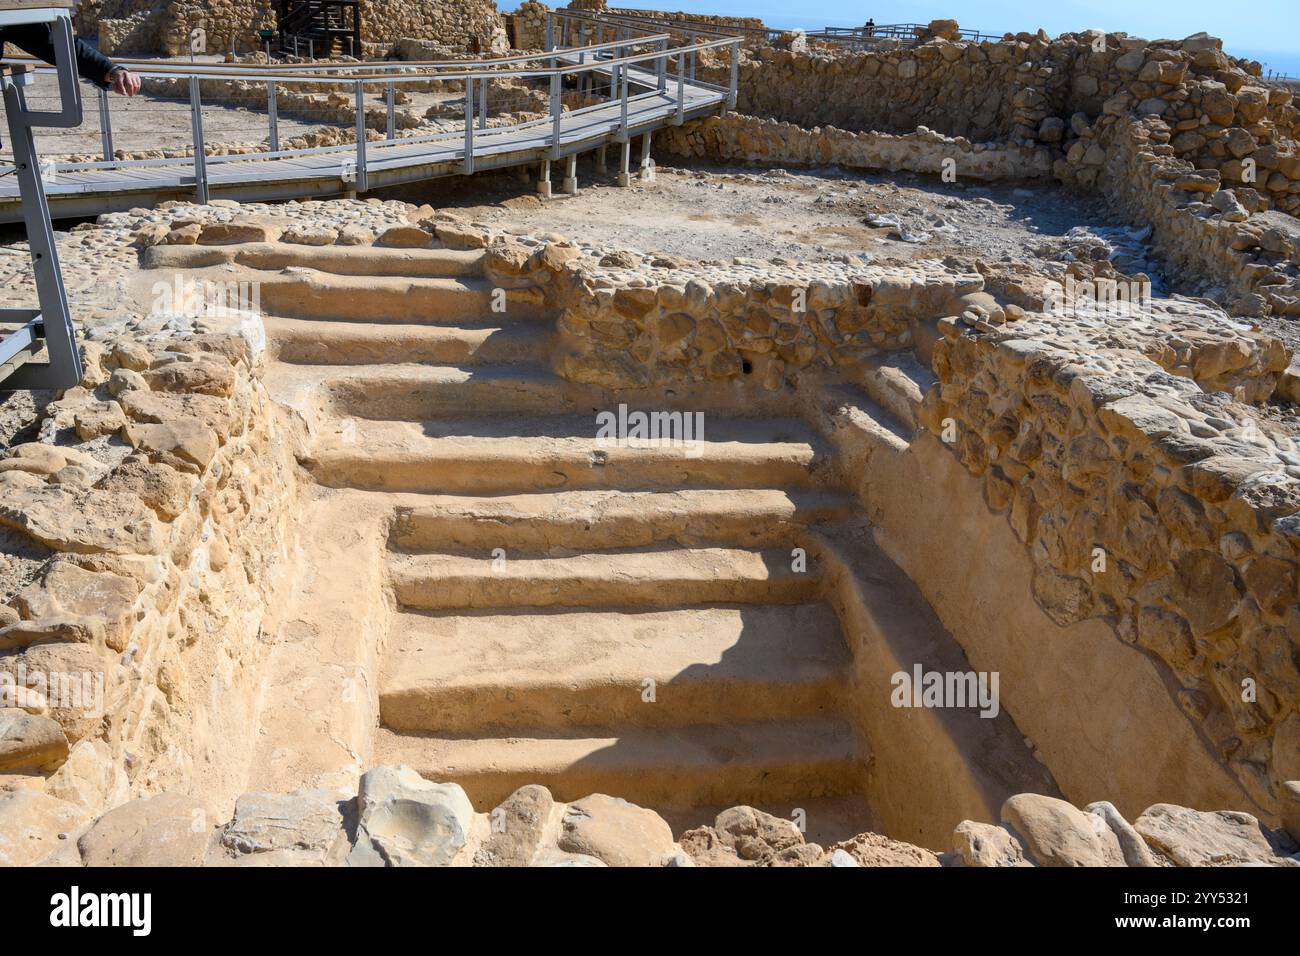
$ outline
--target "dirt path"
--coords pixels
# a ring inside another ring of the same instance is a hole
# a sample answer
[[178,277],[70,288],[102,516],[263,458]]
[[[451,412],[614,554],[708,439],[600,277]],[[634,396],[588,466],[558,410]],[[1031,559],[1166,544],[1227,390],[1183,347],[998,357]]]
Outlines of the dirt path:
[[[714,168],[683,169],[660,167],[655,183],[622,190],[584,161],[579,168],[580,193],[575,197],[560,195],[545,204],[514,174],[477,177],[470,183],[450,179],[383,193],[390,197],[456,208],[480,221],[538,233],[557,232],[580,241],[706,260],[742,256],[814,261],[860,256],[880,263],[970,255],[990,262],[1058,263],[1097,242],[1069,232],[1081,226],[1095,232],[1110,227],[1100,203],[1044,186],[1021,187],[944,183],[907,174],[852,174],[837,170],[788,172]],[[920,241],[903,241],[902,233]]]

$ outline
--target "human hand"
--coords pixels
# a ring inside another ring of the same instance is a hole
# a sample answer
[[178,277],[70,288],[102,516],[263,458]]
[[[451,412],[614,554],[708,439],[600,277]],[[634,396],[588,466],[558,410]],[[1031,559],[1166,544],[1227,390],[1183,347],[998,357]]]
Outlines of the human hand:
[[140,91],[141,85],[140,78],[125,68],[118,67],[111,71],[107,79],[113,92],[130,97],[134,96]]

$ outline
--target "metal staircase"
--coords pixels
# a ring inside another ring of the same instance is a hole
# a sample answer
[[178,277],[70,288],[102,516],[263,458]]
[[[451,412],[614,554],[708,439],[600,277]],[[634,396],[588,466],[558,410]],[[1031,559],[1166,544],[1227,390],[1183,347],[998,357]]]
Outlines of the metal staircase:
[[360,30],[361,21],[359,0],[279,0],[277,7],[277,25],[280,52],[315,58],[342,55],[360,56],[362,48]]

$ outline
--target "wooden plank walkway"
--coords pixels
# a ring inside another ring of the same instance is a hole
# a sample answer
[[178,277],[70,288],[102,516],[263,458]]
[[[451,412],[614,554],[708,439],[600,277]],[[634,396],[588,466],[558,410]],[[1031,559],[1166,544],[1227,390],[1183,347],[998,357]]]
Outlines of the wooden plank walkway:
[[[677,121],[677,77],[669,74],[664,92],[659,92],[655,72],[634,65],[629,71],[630,92],[624,132],[621,99],[562,114],[556,143],[552,117],[506,127],[474,129],[472,146],[474,171],[498,169],[565,157],[658,129]],[[357,151],[353,144],[276,156],[208,156],[206,160],[210,197],[243,201],[266,201],[334,196],[356,189]],[[52,217],[79,217],[149,205],[168,199],[195,198],[194,169],[190,161],[123,161],[107,168],[61,169],[45,184]],[[465,156],[463,131],[365,144],[365,169],[368,189],[463,173]],[[687,80],[682,87],[682,119],[691,119],[725,109],[727,91]],[[0,176],[0,222],[21,221],[21,204],[14,176]],[[611,68],[587,59],[593,73],[610,74]],[[564,65],[578,64],[577,53],[557,56]]]

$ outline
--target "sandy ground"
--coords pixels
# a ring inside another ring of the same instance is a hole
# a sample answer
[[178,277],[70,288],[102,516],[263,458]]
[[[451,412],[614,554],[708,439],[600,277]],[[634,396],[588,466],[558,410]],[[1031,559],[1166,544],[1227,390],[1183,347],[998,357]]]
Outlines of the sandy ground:
[[[442,180],[381,192],[382,196],[452,208],[481,221],[540,234],[552,232],[603,245],[712,261],[741,256],[816,261],[855,256],[877,262],[943,258],[950,255],[973,256],[989,262],[1049,262],[1088,241],[1067,234],[1077,226],[1099,231],[1111,227],[1100,203],[1045,186],[949,184],[908,174],[860,174],[831,169],[803,171],[658,167],[656,182],[623,189],[614,184],[612,175],[598,176],[588,159],[579,164],[579,195],[572,197],[558,193],[561,172],[553,170],[554,200],[544,204],[513,172],[466,180]],[[916,242],[903,241],[896,227],[880,223],[880,216],[893,217]]]

